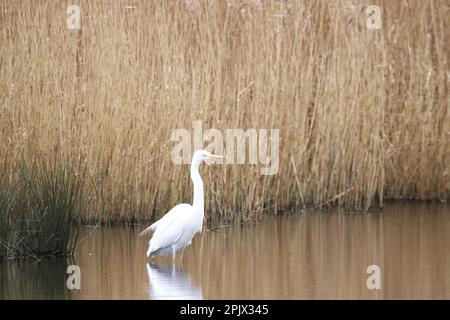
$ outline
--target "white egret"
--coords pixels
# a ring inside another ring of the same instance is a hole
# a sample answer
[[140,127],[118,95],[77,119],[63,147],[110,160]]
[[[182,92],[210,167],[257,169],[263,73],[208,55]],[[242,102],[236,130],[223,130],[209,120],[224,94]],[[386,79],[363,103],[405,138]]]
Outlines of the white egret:
[[202,231],[204,212],[204,195],[203,182],[199,173],[199,167],[202,162],[206,160],[211,160],[215,158],[225,158],[225,157],[212,154],[204,150],[198,150],[194,152],[191,164],[190,174],[194,187],[193,205],[184,203],[175,206],[160,219],[140,233],[140,236],[153,232],[153,236],[149,242],[149,247],[147,253],[147,257],[162,255],[163,256],[172,255],[172,261],[175,261],[176,252],[182,250],[181,260],[183,257],[184,250],[191,242],[195,234]]

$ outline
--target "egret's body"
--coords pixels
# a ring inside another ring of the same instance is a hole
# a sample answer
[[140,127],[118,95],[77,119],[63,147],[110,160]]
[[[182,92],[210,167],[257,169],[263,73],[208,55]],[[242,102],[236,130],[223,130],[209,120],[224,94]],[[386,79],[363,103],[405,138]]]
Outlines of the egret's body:
[[189,245],[195,234],[201,231],[203,220],[203,215],[195,214],[193,206],[189,204],[184,203],[178,205],[173,208],[162,218],[153,224],[154,228],[154,233],[152,238],[149,243],[149,247],[147,252],[147,256],[156,255],[169,255],[175,253]]
[[192,205],[184,203],[176,206],[172,209],[160,219],[143,231],[140,235],[144,235],[153,231],[153,236],[150,241],[147,253],[147,257],[162,255],[172,255],[174,261],[177,251],[183,251],[187,246],[191,244],[192,238],[198,233],[202,231],[204,212],[204,197],[203,182],[199,173],[199,166],[204,161],[215,157],[221,158],[221,156],[212,155],[208,151],[200,150],[195,152],[192,160],[190,173],[194,188],[194,197]]

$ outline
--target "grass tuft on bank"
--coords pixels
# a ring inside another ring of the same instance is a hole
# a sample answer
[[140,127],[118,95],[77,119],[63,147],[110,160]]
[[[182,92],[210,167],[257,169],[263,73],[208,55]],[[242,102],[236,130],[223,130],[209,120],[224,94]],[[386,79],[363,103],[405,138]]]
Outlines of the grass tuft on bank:
[[0,259],[26,257],[40,258],[49,256],[68,255],[72,254],[76,246],[79,233],[80,220],[85,204],[84,181],[83,176],[78,174],[65,163],[60,161],[49,162],[39,159],[30,164],[21,159],[17,165],[18,173],[14,178],[8,179],[5,174],[0,177]]

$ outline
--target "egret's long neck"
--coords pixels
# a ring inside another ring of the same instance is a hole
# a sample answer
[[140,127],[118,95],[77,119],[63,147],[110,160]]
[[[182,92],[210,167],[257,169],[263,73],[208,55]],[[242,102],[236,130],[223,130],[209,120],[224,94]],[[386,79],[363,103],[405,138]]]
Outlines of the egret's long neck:
[[204,214],[204,197],[203,182],[199,173],[199,164],[193,163],[192,163],[190,172],[192,183],[193,181],[194,189],[193,206],[196,213],[201,214],[202,218]]

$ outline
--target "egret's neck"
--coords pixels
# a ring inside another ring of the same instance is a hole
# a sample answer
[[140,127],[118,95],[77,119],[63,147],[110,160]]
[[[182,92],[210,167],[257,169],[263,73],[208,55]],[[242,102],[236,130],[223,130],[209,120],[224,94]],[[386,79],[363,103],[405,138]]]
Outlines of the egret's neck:
[[202,218],[203,217],[204,211],[204,195],[203,182],[199,173],[199,164],[192,163],[191,167],[191,171],[190,172],[192,183],[193,181],[194,189],[193,206],[196,213],[201,214]]

